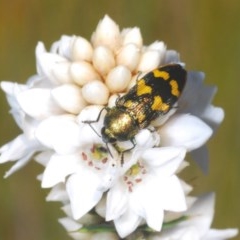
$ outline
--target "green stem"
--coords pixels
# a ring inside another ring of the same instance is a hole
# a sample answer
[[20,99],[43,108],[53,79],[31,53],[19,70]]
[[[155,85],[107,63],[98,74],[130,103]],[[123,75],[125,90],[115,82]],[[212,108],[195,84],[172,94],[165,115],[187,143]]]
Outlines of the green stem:
[[[78,230],[79,232],[84,233],[88,233],[105,232],[115,232],[115,228],[114,225],[110,224],[107,224],[103,223],[105,224],[100,224],[85,226]],[[188,216],[182,216],[178,218],[168,222],[163,223],[163,227],[161,228],[166,229],[172,227],[177,224],[188,219]],[[155,231],[146,225],[141,225],[143,226],[138,227],[136,231],[151,232],[155,232]]]

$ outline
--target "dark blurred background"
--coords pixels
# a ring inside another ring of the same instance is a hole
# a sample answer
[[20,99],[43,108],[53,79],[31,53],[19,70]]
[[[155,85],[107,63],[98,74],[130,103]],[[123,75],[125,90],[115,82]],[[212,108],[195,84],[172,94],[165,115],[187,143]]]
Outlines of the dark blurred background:
[[[43,41],[48,47],[64,34],[73,35],[80,35],[89,39],[99,20],[107,13],[119,24],[120,28],[139,26],[146,45],[156,40],[162,40],[167,44],[168,48],[177,50],[181,55],[181,59],[187,64],[187,68],[193,70],[203,70],[206,74],[206,83],[218,85],[218,92],[213,103],[224,108],[226,115],[225,119],[217,133],[208,143],[210,154],[210,163],[209,176],[204,176],[194,165],[191,177],[187,180],[196,188],[195,193],[210,191],[215,191],[217,195],[215,220],[212,226],[219,228],[240,227],[240,115],[239,94],[240,86],[239,82],[240,68],[240,0],[203,0],[199,1],[181,0],[150,0],[146,1],[132,0],[112,1],[104,0],[94,1],[70,0],[43,0],[39,1],[15,0],[0,0],[0,80],[9,80],[23,83],[31,75],[35,73],[35,47],[38,41]],[[56,219],[64,215],[60,209],[60,204],[45,202],[47,191],[41,189],[36,177],[43,169],[36,163],[32,162],[23,169],[7,179],[0,178],[0,240],[65,240],[69,239],[62,227],[58,223]],[[8,112],[9,108],[4,94],[0,91],[0,112],[1,116],[0,129],[0,146],[13,138],[20,132]],[[4,175],[10,164],[0,165],[0,176]]]

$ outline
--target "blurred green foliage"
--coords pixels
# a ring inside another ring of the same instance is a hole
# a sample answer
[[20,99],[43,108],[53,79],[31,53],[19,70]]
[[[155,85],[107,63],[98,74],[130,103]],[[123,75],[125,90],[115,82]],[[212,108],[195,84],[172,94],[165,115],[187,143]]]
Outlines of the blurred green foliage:
[[[27,1],[21,0],[0,0],[0,80],[9,80],[23,83],[30,76],[35,73],[35,47],[38,41],[43,41],[48,48],[51,43],[59,39],[62,34],[75,35],[80,35],[89,39],[99,20],[107,13],[122,27],[140,26],[145,44],[149,44],[157,39],[162,40],[167,44],[168,48],[177,50],[181,54],[181,58],[187,65],[188,69],[203,70],[206,74],[206,82],[218,86],[219,90],[214,100],[214,104],[224,108],[226,115],[225,121],[208,145],[210,153],[210,165],[209,176],[204,176],[196,167],[189,178],[189,182],[194,185],[196,193],[215,191],[217,195],[216,212],[214,223],[214,227],[220,228],[233,227],[240,227],[240,190],[239,186],[240,180],[240,113],[239,98],[240,34],[239,24],[240,20],[240,2],[236,0],[203,0],[199,1],[181,0],[152,0],[144,1],[134,0],[110,1],[104,0],[94,1],[70,0],[72,1],[56,0]],[[57,218],[63,216],[60,210],[60,205],[55,203],[45,203],[45,198],[47,191],[40,189],[40,184],[35,177],[42,172],[42,168],[33,162],[6,180],[0,180],[1,197],[0,202],[0,239],[7,240],[50,240],[54,239],[63,240],[69,239],[66,233],[57,222]],[[4,94],[0,92],[0,112],[1,116],[0,129],[0,146],[13,138],[20,132],[8,112],[9,108],[6,102]],[[9,168],[10,164],[0,165],[0,177]]]

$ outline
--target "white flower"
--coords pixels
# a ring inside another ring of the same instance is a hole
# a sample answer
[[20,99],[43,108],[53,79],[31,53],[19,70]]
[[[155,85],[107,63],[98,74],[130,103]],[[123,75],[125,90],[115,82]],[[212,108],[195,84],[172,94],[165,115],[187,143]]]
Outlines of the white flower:
[[34,130],[39,123],[39,121],[31,118],[22,110],[18,101],[17,96],[29,88],[25,85],[21,85],[8,82],[2,82],[1,87],[5,92],[7,96],[8,101],[11,107],[10,111],[19,127],[24,132],[10,142],[1,147],[0,150],[1,155],[0,158],[0,163],[4,163],[10,161],[17,161],[7,173],[6,171],[5,177],[7,177],[28,163],[36,152],[46,148],[38,142],[34,135]]
[[[83,229],[83,220],[96,206],[96,211],[100,211],[99,206],[104,202],[103,206],[105,210],[98,214],[105,218],[100,221],[110,221],[111,226],[115,225],[119,235],[124,237],[130,234],[140,225],[144,223],[156,231],[160,231],[167,211],[176,212],[184,212],[191,201],[183,181],[179,181],[177,174],[182,169],[185,152],[191,152],[199,158],[199,152],[204,150],[204,146],[224,117],[223,109],[211,106],[212,97],[215,92],[215,88],[203,86],[203,73],[188,72],[186,87],[177,103],[172,107],[168,113],[157,118],[144,129],[137,131],[133,139],[123,142],[112,143],[109,139],[102,137],[106,120],[113,120],[105,117],[109,109],[115,106],[117,99],[127,93],[131,87],[135,85],[140,78],[150,71],[164,64],[175,63],[184,66],[180,61],[178,53],[172,50],[168,50],[163,42],[157,41],[145,47],[139,28],[128,28],[121,31],[119,27],[109,16],[105,16],[99,23],[90,41],[80,36],[64,36],[52,45],[49,52],[45,48],[44,43],[38,42],[36,50],[37,74],[29,78],[26,84],[22,85],[9,82],[2,82],[1,87],[6,93],[13,117],[22,131],[20,135],[12,141],[0,148],[0,163],[15,161],[15,165],[6,173],[6,177],[25,165],[34,155],[36,161],[44,167],[43,174],[38,177],[43,188],[52,188],[46,200],[53,201],[59,201],[69,208],[68,218],[60,221],[69,231],[79,228]],[[91,235],[93,240],[116,235],[96,235]],[[71,235],[76,239],[90,237],[78,233]],[[129,134],[124,130],[123,135]]]
[[[91,128],[88,124],[83,124],[80,120],[90,113],[97,109],[94,107],[82,112],[79,118],[80,123],[74,122],[72,116],[62,116],[49,118],[43,121],[39,126],[36,132],[37,138],[45,145],[55,150],[55,152],[50,158],[43,173],[42,180],[42,188],[48,188],[60,183],[65,183],[67,192],[70,200],[74,219],[79,219],[96,205],[101,198],[103,193],[110,188],[117,170],[117,164],[115,158],[112,158],[106,150],[104,145],[102,145],[101,140]],[[115,156],[116,154],[112,148],[111,153]],[[98,122],[93,126],[97,129]]]
[[238,234],[238,229],[228,229],[222,230],[210,229],[213,218],[214,212],[214,202],[215,198],[214,194],[210,193],[211,194],[206,194],[198,198],[191,208],[182,214],[186,217],[186,220],[181,221],[177,224],[164,230],[159,234],[151,234],[153,235],[147,239],[151,240],[194,240],[221,240],[228,239],[234,237]]
[[175,173],[183,159],[185,155],[185,150],[182,148],[155,148],[144,151],[137,163],[130,168],[109,191],[107,195],[106,216],[106,221],[114,220],[116,229],[121,237],[125,237],[134,231],[144,219],[147,222],[148,226],[157,231],[160,231],[162,226],[164,215],[164,210],[173,211],[182,211],[186,210],[185,196],[181,185]]

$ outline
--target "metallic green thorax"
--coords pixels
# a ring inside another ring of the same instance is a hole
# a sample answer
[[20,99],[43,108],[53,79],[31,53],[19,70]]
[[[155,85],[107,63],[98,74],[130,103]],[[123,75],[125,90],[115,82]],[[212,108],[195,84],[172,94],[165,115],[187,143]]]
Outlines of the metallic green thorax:
[[134,138],[134,137],[137,133],[139,130],[138,126],[135,121],[133,117],[127,112],[126,112],[124,108],[114,107],[107,110],[107,114],[105,115],[104,122],[104,126],[102,129],[102,137],[104,142],[115,142],[116,140],[121,141],[126,141]]

